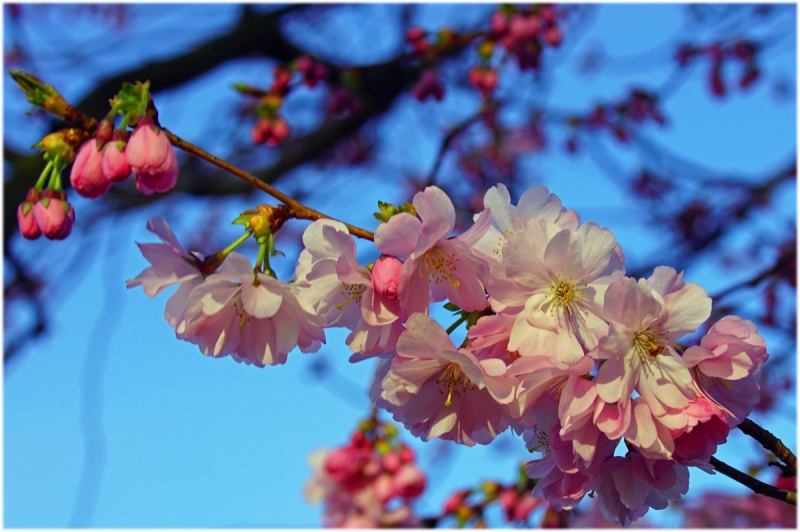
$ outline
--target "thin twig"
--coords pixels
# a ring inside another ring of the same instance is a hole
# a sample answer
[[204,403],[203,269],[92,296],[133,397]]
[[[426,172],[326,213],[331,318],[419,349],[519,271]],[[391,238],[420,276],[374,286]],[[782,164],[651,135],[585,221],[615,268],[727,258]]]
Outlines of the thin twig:
[[722,474],[740,483],[754,491],[755,493],[776,499],[790,504],[796,506],[796,491],[791,491],[777,488],[754,478],[734,468],[712,456],[709,463],[718,471]]
[[[335,219],[308,207],[304,205],[254,176],[223,160],[203,150],[197,146],[180,138],[165,128],[161,128],[174,146],[207,161],[247,182],[256,188],[270,195],[286,204],[292,211],[293,216],[298,219],[314,220],[323,219]],[[373,233],[361,228],[343,222],[351,234],[360,238],[373,241],[375,237]]]
[[425,182],[426,187],[434,185],[436,178],[444,157],[450,145],[455,139],[459,135],[482,116],[486,109],[486,104],[479,111],[479,112],[465,120],[451,129],[443,139],[440,148],[433,166]]
[[746,418],[738,427],[743,433],[751,437],[782,461],[786,466],[783,470],[782,476],[787,477],[796,477],[797,468],[796,457],[777,437],[748,418]]

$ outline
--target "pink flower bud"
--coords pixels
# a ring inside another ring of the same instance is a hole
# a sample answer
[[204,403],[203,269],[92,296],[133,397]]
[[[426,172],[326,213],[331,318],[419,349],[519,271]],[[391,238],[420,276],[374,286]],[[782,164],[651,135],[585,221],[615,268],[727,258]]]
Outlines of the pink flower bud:
[[157,128],[149,117],[141,117],[137,126],[128,143],[125,154],[130,167],[136,178],[136,186],[144,195],[149,195],[155,192],[166,192],[172,189],[177,182],[178,172],[178,163],[173,147],[163,131]]
[[469,494],[469,490],[454,492],[446,501],[444,507],[444,513],[449,514],[454,514],[463,503],[466,498]]
[[498,11],[499,12],[495,12],[491,18],[490,23],[491,29],[495,36],[499,37],[503,37],[508,33],[509,27],[508,17],[502,12]]
[[80,149],[75,159],[71,170],[70,179],[72,186],[80,196],[95,199],[106,193],[109,189],[111,185],[110,181],[106,177],[102,169],[102,154],[97,146],[97,142],[93,139],[89,139]]
[[726,93],[726,87],[721,74],[721,61],[715,64],[710,73],[710,78],[711,88],[714,95],[718,97],[723,97]]
[[131,170],[125,152],[126,143],[121,140],[116,142],[111,142],[106,145],[103,151],[101,165],[103,173],[109,181],[118,183],[126,180],[131,175]]
[[32,240],[39,238],[41,236],[41,232],[35,221],[33,214],[34,203],[28,202],[24,202],[18,206],[17,215],[20,232],[24,238]]
[[417,467],[413,465],[404,465],[397,473],[394,478],[395,493],[402,498],[408,500],[415,498],[421,495],[425,488],[426,484],[426,479],[424,473]]
[[64,239],[70,234],[74,220],[74,211],[71,205],[59,197],[65,197],[63,193],[59,195],[53,191],[45,191],[45,197],[35,204],[32,210],[37,225],[47,239],[60,240]]
[[399,259],[389,256],[385,256],[378,259],[375,263],[372,272],[373,287],[377,293],[388,299],[396,299],[398,295],[399,286],[401,271],[403,264]]
[[426,69],[412,89],[412,93],[417,100],[423,101],[432,96],[438,101],[442,101],[444,94],[444,88],[441,84],[434,70],[432,69]]

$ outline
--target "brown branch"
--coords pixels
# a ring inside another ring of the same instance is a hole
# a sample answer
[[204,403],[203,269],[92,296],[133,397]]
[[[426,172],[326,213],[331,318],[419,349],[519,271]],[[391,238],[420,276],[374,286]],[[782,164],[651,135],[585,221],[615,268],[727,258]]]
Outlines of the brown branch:
[[787,477],[796,477],[797,473],[796,456],[777,437],[748,418],[746,418],[738,427],[743,433],[751,437],[782,461],[786,466],[783,470],[782,476]]
[[[308,207],[297,201],[256,177],[186,141],[181,139],[164,127],[163,130],[174,146],[207,161],[247,182],[251,185],[281,201],[291,208],[293,217],[308,220],[329,219],[333,218]],[[344,223],[352,235],[369,240],[374,240],[374,234],[361,228]]]
[[779,500],[795,506],[797,505],[797,492],[777,488],[754,478],[734,468],[712,456],[709,463],[718,471],[722,474],[740,483],[754,491],[755,493]]

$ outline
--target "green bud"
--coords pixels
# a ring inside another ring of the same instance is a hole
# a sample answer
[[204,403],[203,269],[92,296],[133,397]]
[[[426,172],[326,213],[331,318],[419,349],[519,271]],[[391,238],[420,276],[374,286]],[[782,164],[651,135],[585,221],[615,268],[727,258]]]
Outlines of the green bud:
[[39,106],[43,106],[48,99],[58,95],[57,91],[51,86],[44,83],[35,76],[28,74],[24,71],[15,69],[10,72],[11,77],[25,94],[27,100],[33,104]]

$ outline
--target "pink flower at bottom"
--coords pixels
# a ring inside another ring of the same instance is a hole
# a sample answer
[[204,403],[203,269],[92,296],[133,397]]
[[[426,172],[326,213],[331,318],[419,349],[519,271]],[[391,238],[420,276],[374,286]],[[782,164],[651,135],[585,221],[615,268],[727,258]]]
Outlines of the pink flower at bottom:
[[407,320],[407,329],[397,342],[397,352],[386,375],[381,382],[381,404],[415,435],[427,440],[438,437],[471,446],[477,443],[487,444],[508,427],[508,419],[502,414],[500,405],[509,403],[513,398],[516,380],[506,376],[506,364],[496,359],[478,361],[470,350],[456,348],[441,325],[426,315],[417,313]]
[[667,507],[669,501],[680,499],[688,490],[689,477],[688,468],[668,460],[649,460],[637,453],[628,453],[625,457],[615,456],[605,461],[599,472],[597,492],[600,510],[607,521],[626,527],[646,513],[650,508],[663,509]]

